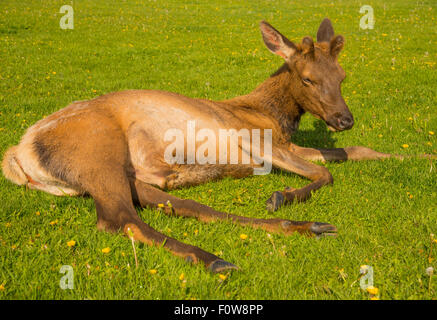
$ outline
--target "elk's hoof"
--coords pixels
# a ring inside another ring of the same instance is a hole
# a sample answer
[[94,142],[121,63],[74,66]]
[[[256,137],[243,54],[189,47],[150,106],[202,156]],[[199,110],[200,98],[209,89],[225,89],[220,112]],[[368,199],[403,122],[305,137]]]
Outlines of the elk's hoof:
[[285,201],[285,197],[284,196],[281,192],[277,191],[272,194],[272,195],[266,202],[266,209],[271,212],[273,212],[277,210],[282,206]]
[[211,264],[208,268],[211,272],[218,273],[226,270],[233,269],[238,270],[239,268],[235,265],[226,261],[219,259],[221,260],[216,260],[213,262]]
[[332,236],[337,236],[337,228],[333,225],[326,223],[315,222],[310,226],[310,231],[319,238],[321,237]]

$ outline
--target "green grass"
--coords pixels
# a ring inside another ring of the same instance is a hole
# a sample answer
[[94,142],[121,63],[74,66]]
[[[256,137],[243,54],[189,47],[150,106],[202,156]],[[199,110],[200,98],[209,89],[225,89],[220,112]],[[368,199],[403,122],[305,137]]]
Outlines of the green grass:
[[[330,134],[324,124],[309,115],[304,116],[300,131],[292,140],[300,145],[318,147],[367,146],[383,152],[406,154],[436,153],[437,118],[436,113],[436,47],[436,1],[339,1],[330,4],[323,1],[196,1],[155,1],[74,1],[74,30],[61,30],[59,8],[70,1],[0,1],[0,155],[10,146],[17,143],[26,129],[39,119],[77,100],[92,98],[105,93],[125,89],[158,89],[177,92],[193,97],[224,99],[247,93],[279,67],[282,61],[264,48],[258,28],[258,22],[264,18],[295,42],[307,35],[314,36],[322,19],[327,15],[333,21],[336,32],[344,35],[347,43],[339,59],[348,76],[343,86],[343,94],[357,122],[351,131]],[[402,161],[394,160],[326,164],[336,183],[319,191],[306,203],[286,207],[273,214],[264,211],[264,203],[274,190],[305,185],[308,181],[296,175],[277,171],[269,175],[236,180],[229,179],[192,188],[175,191],[175,195],[196,200],[220,210],[253,217],[279,217],[297,220],[312,220],[333,223],[339,228],[339,237],[319,240],[298,236],[268,235],[263,231],[222,222],[204,224],[194,220],[166,216],[156,211],[138,209],[140,216],[153,227],[187,243],[199,246],[239,266],[242,271],[230,273],[225,281],[197,266],[190,265],[161,248],[137,245],[139,266],[136,270],[131,244],[125,237],[97,231],[94,203],[90,198],[57,197],[16,186],[0,177],[0,299],[369,299],[356,281],[362,264],[374,267],[374,285],[379,288],[381,299],[437,299],[436,275],[430,283],[424,269],[432,265],[437,270],[437,245],[431,245],[430,233],[437,234],[437,163],[414,158]],[[60,290],[61,265],[73,265],[75,273],[75,290]],[[374,7],[375,29],[361,30],[359,9],[365,3]],[[73,249],[66,245],[71,239],[77,242]],[[112,248],[108,255],[100,251],[105,247]],[[348,276],[341,280],[340,269]],[[178,279],[183,272],[185,282]],[[248,234],[244,241],[238,236]]]

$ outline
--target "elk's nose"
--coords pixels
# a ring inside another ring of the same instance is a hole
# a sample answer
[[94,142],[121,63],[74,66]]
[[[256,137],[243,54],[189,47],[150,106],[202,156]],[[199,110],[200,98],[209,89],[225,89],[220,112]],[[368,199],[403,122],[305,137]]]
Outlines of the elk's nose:
[[354,121],[352,117],[346,116],[338,119],[339,123],[339,127],[343,130],[349,129],[353,127],[354,123]]

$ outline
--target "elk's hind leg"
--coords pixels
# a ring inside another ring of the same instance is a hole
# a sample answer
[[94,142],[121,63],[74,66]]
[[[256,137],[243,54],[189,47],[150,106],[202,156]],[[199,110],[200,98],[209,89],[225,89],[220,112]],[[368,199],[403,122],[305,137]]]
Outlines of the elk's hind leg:
[[186,244],[165,235],[155,230],[141,220],[137,214],[132,201],[131,192],[127,176],[123,174],[121,168],[118,173],[114,173],[114,167],[112,170],[106,172],[105,181],[105,185],[101,186],[99,190],[90,192],[95,201],[98,218],[98,228],[110,231],[116,231],[121,229],[127,236],[132,231],[134,239],[150,245],[162,246],[174,254],[183,258],[187,261],[195,263],[202,262],[210,270],[214,272],[220,272],[226,269],[238,269],[235,265],[225,261],[216,256],[197,247]]
[[181,199],[151,186],[141,181],[132,179],[131,184],[133,199],[143,207],[156,208],[161,208],[167,215],[176,215],[186,217],[192,217],[204,222],[208,222],[220,220],[230,220],[240,224],[262,229],[271,232],[283,233],[287,235],[298,232],[303,234],[321,236],[332,235],[337,231],[336,227],[330,224],[324,223],[305,221],[294,221],[283,219],[262,219],[239,216],[223,212],[217,211],[208,206],[199,203],[190,199]]

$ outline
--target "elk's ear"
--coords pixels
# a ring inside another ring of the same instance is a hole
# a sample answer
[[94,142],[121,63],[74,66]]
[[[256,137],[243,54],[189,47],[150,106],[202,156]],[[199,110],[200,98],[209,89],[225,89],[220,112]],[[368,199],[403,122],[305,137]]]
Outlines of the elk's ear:
[[295,54],[298,48],[289,40],[278,31],[266,21],[261,21],[260,25],[260,29],[263,37],[264,42],[269,50],[273,53],[278,55],[285,59],[289,58]]
[[302,41],[302,53],[310,55],[314,57],[314,43],[312,38],[310,37],[304,37]]
[[344,45],[344,37],[340,35],[337,36],[331,40],[330,45],[330,52],[333,57],[336,58],[342,49]]
[[317,42],[330,42],[331,40],[334,35],[334,30],[331,21],[329,20],[331,19],[325,18],[320,25],[317,34]]

